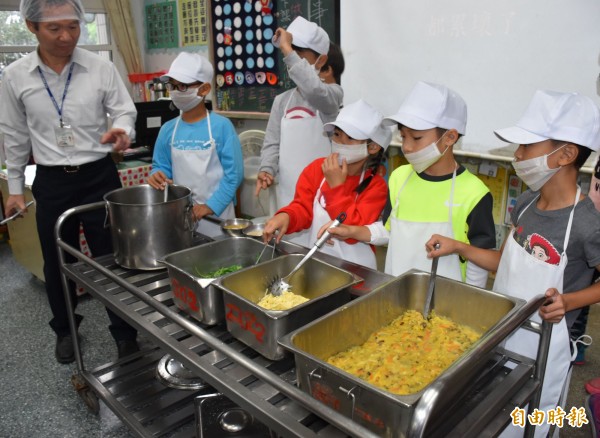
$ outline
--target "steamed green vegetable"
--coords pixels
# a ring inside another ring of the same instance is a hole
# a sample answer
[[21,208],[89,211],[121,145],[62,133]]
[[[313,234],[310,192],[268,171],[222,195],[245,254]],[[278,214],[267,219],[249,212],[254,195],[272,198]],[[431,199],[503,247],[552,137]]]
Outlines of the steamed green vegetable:
[[243,267],[240,265],[231,265],[231,266],[220,268],[216,270],[211,272],[205,273],[200,272],[197,267],[195,269],[196,275],[201,278],[215,278],[220,277],[226,274],[240,270]]

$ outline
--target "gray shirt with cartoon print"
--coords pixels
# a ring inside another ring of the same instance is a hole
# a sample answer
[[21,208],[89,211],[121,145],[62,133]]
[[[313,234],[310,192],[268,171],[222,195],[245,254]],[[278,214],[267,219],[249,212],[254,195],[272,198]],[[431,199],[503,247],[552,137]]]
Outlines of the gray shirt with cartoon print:
[[[519,197],[511,215],[511,220],[515,228],[514,238],[518,244],[534,256],[553,264],[557,264],[563,251],[565,235],[572,206],[557,210],[548,211],[537,209],[535,200],[527,209],[527,207],[539,193],[528,190]],[[578,291],[591,285],[595,267],[600,265],[600,215],[590,198],[586,197],[576,205],[567,251],[568,262],[565,271],[563,285],[563,293]],[[566,326],[570,329],[580,312],[580,308],[566,313]],[[526,210],[519,219],[519,215],[525,208]]]

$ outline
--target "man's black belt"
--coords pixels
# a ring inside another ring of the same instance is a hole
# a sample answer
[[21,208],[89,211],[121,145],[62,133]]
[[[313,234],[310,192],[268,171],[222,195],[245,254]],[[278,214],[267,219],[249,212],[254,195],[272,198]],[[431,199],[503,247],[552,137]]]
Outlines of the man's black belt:
[[100,168],[106,165],[106,160],[110,160],[112,163],[112,159],[108,153],[105,157],[95,161],[78,165],[62,165],[50,166],[37,164],[36,169],[41,169],[46,171],[66,173],[73,173],[84,172],[92,170],[95,168]]

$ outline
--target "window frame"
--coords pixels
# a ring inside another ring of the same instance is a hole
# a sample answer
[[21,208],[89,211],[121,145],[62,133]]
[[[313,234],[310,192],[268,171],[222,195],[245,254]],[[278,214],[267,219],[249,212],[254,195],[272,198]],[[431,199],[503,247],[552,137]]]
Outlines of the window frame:
[[[107,22],[106,26],[110,39],[110,44],[86,45],[78,45],[78,47],[95,52],[101,51],[108,52],[110,59],[115,65],[126,85],[128,84],[127,73],[125,65],[117,46],[108,14],[103,4],[102,0],[81,0],[86,13],[97,13],[106,14]],[[14,46],[0,46],[0,53],[31,53],[38,45],[24,46]],[[7,11],[19,11],[20,0],[0,0],[0,10]]]

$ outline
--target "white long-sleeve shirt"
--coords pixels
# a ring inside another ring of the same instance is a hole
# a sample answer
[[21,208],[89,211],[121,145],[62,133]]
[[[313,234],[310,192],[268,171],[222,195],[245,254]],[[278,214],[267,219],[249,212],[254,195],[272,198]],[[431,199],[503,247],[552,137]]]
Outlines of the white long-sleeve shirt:
[[[32,153],[36,163],[49,166],[64,165],[79,165],[98,160],[112,150],[111,144],[100,145],[100,138],[108,129],[109,117],[113,128],[122,128],[133,138],[136,113],[135,106],[114,65],[100,56],[81,48],[76,48],[69,63],[59,75],[43,63],[36,50],[10,65],[4,70],[0,92],[0,131],[5,134],[6,161],[10,194],[24,194],[24,170]],[[62,111],[64,124],[72,126],[75,143],[75,147],[58,147],[55,130],[59,125],[59,115],[50,97],[38,70],[39,66],[59,107],[61,102],[71,63],[75,63]]]

